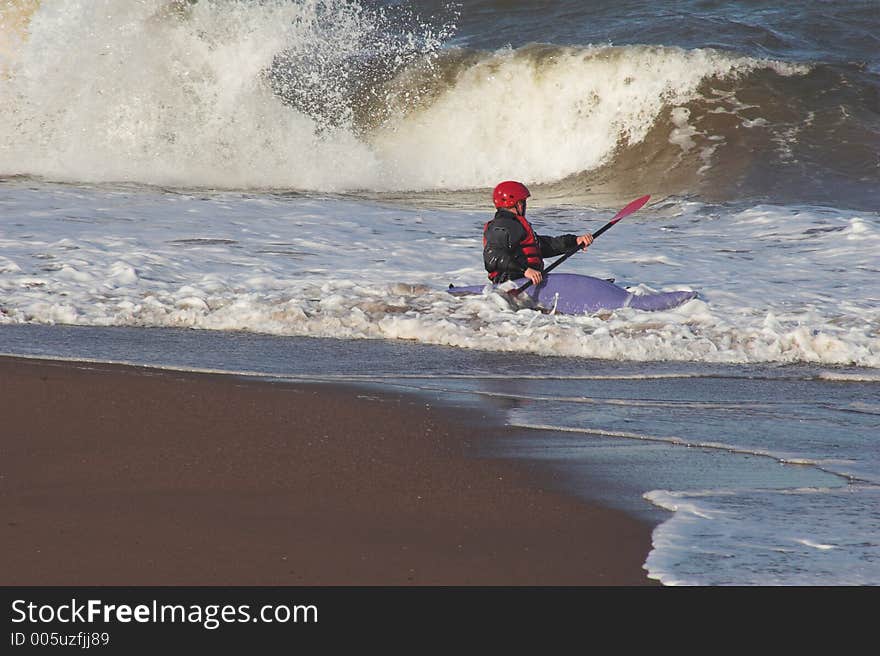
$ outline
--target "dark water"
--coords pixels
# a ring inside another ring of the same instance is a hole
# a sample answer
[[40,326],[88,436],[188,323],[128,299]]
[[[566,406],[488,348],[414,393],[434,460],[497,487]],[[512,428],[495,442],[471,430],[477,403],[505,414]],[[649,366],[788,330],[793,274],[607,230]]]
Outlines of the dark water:
[[[880,6],[876,1],[816,0],[777,2],[747,1],[676,0],[654,3],[630,1],[593,1],[520,2],[516,1],[481,1],[461,3],[458,40],[466,46],[490,49],[508,44],[517,45],[531,41],[571,45],[611,43],[615,45],[654,44],[674,45],[686,48],[717,48],[754,56],[818,63],[861,63],[873,68],[875,73],[880,62],[880,41],[877,30],[880,25]],[[417,2],[416,6],[425,8],[425,14],[436,15],[448,2]]]

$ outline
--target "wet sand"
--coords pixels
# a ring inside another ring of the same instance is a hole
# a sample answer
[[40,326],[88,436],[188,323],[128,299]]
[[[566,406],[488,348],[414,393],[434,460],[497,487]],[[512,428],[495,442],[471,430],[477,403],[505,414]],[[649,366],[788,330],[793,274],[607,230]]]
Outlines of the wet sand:
[[641,567],[650,548],[651,526],[625,514],[549,490],[544,474],[525,463],[470,457],[475,441],[504,428],[476,411],[435,405],[431,399],[341,386],[265,382],[228,376],[160,371],[140,367],[0,358],[0,585],[653,585]]

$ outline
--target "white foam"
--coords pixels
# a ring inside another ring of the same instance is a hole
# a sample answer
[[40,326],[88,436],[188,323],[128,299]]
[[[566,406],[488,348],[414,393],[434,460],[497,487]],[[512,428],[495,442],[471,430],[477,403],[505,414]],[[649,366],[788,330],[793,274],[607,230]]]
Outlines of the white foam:
[[[870,240],[845,241],[847,247],[833,250],[835,232],[810,232],[815,227],[847,227],[855,218],[873,227],[876,216],[764,207],[725,215],[723,239],[714,220],[699,219],[700,206],[680,205],[684,219],[674,240],[652,223],[648,209],[641,225],[635,216],[587,253],[566,262],[567,271],[615,278],[635,291],[697,289],[702,297],[673,310],[653,313],[627,309],[581,316],[545,315],[529,310],[515,311],[500,293],[455,298],[445,292],[446,283],[469,284],[483,280],[479,234],[484,215],[468,212],[411,210],[344,200],[262,197],[259,201],[235,194],[204,196],[46,187],[37,192],[7,186],[0,322],[62,322],[92,325],[174,326],[293,335],[413,340],[457,347],[575,357],[719,363],[812,363],[880,368],[880,308],[868,293],[875,278],[867,264],[876,257]],[[874,380],[873,373],[829,371],[820,375],[827,380]],[[540,232],[548,232],[540,209],[532,216]],[[444,239],[440,234],[468,235],[472,238]]]
[[[0,172],[36,174],[55,179],[83,181],[130,181],[183,186],[283,188],[326,191],[475,188],[513,177],[539,182],[556,181],[607,162],[621,143],[640,143],[665,108],[673,107],[676,129],[670,139],[687,150],[693,134],[681,105],[694,97],[705,78],[734,77],[758,68],[772,68],[783,74],[802,74],[805,67],[705,50],[652,46],[556,48],[550,57],[540,46],[485,53],[434,96],[422,96],[416,87],[386,94],[388,116],[377,126],[356,124],[345,86],[346,62],[372,57],[410,56],[416,42],[431,62],[448,27],[424,24],[417,33],[382,36],[382,12],[340,0],[251,3],[197,3],[185,12],[168,12],[165,0],[122,3],[115,0],[60,0],[42,4],[31,20],[28,39],[19,47],[10,79],[3,79]],[[322,63],[309,83],[333,120],[286,105],[265,80],[276,56],[287,51]],[[400,52],[376,52],[388,40],[400,44]],[[501,152],[517,152],[516,158],[498,157]]]
[[797,539],[796,541],[800,544],[820,550],[828,550],[835,549],[838,547],[835,545],[831,545],[821,544],[809,539]]
[[691,492],[653,491],[643,496],[650,502],[673,513],[671,518],[656,528],[653,535],[653,550],[645,563],[651,577],[669,585],[877,585],[880,581],[877,551],[876,507],[879,489],[871,486],[848,486],[834,489],[782,490],[704,490]]
[[685,153],[696,145],[692,137],[697,134],[697,130],[688,122],[690,115],[689,109],[682,107],[675,107],[671,113],[671,119],[675,127],[669,137],[669,142],[678,145]]

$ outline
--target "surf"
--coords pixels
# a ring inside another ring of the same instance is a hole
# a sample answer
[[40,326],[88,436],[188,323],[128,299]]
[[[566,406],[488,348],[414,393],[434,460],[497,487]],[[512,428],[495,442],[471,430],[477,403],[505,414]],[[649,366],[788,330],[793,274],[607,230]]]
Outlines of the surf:
[[690,189],[715,170],[721,177],[734,173],[721,156],[732,140],[720,123],[704,124],[721,110],[734,111],[735,99],[717,95],[753,76],[804,77],[811,66],[743,56],[718,50],[652,45],[610,46],[533,44],[484,52],[454,45],[455,14],[426,18],[394,9],[337,1],[239,3],[150,1],[133,4],[101,1],[63,0],[29,4],[16,23],[19,36],[0,100],[6,117],[0,136],[8,146],[0,157],[0,175],[29,175],[71,182],[130,182],[186,188],[275,189],[318,192],[375,193],[458,191],[486,188],[502,178],[516,177],[538,185],[547,199],[583,199],[584,189],[622,191],[637,175],[651,180],[652,193]]

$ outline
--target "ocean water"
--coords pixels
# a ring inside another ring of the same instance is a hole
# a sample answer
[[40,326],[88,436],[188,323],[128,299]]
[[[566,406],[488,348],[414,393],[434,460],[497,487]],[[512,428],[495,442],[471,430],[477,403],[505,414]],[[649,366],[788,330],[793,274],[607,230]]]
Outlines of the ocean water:
[[[873,2],[805,2],[783,10],[752,2],[473,2],[210,1],[8,0],[0,11],[0,350],[11,353],[91,358],[398,386],[496,405],[511,428],[496,451],[545,463],[570,490],[601,495],[582,480],[605,480],[610,502],[660,520],[646,569],[665,584],[879,584],[880,580],[880,284],[880,54],[880,12]],[[483,281],[480,235],[493,184],[513,177],[531,188],[530,217],[540,234],[596,230],[629,200],[650,192],[653,201],[564,265],[565,271],[610,278],[637,291],[690,289],[700,297],[668,312],[647,313],[626,309],[581,316],[549,315],[514,307],[498,294],[453,298],[445,287]]]

